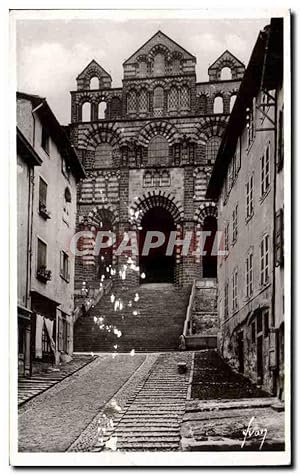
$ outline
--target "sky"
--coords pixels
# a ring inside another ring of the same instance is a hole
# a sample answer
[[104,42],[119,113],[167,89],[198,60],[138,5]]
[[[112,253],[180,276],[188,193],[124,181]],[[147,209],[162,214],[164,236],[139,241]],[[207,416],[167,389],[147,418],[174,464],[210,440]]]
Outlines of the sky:
[[163,32],[197,57],[196,73],[198,82],[208,80],[207,69],[226,49],[230,50],[234,55],[247,65],[259,32],[269,23],[269,18],[253,19],[203,19],[183,18],[171,19],[157,16],[157,18],[141,19],[132,18],[108,19],[43,19],[35,20],[29,19],[16,21],[16,58],[17,90],[46,97],[49,104],[61,124],[65,125],[70,122],[71,104],[69,90],[76,90],[76,77],[93,58],[112,76],[112,87],[122,87],[123,68],[122,63],[159,30]]

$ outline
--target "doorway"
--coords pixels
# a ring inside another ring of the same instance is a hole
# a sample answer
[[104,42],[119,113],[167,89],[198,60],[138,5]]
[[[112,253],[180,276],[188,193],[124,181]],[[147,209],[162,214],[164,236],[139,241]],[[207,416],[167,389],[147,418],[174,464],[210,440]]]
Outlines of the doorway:
[[[166,256],[167,245],[169,240],[170,232],[176,230],[175,224],[172,215],[164,207],[157,206],[148,210],[141,221],[141,228],[139,235],[140,274],[140,275],[145,274],[145,278],[141,280],[141,283],[174,283],[175,257],[175,252],[170,256]],[[165,237],[164,244],[159,247],[149,250],[148,256],[143,256],[142,253],[147,231],[159,231],[163,233]]]

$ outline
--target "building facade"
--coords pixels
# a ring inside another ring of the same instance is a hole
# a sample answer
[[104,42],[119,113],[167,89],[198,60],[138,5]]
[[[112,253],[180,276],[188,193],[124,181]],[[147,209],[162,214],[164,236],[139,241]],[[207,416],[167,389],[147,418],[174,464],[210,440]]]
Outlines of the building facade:
[[218,257],[218,304],[220,327],[220,352],[236,369],[252,379],[269,392],[283,397],[284,333],[283,238],[283,86],[282,82],[283,60],[283,21],[275,19],[260,33],[246,71],[226,130],[218,154],[208,187],[207,197],[218,201],[218,227],[223,233],[223,249],[226,255]]
[[[195,70],[196,58],[163,33],[159,31],[123,63],[123,88],[111,88],[112,77],[94,60],[77,76],[77,91],[71,91],[71,123],[69,127],[70,138],[88,175],[78,185],[77,231],[88,230],[95,234],[99,229],[114,231],[120,240],[129,231],[137,231],[139,247],[144,240],[146,230],[163,231],[167,237],[174,230],[180,240],[188,231],[196,234],[203,229],[216,231],[217,208],[213,201],[205,198],[207,184],[220,142],[245,69],[243,64],[229,52],[225,52],[208,68],[208,82],[197,82]],[[132,256],[131,265],[127,267],[126,280],[128,285],[138,286],[143,275],[143,282],[172,282],[181,287],[189,286],[194,279],[216,278],[216,260],[210,257],[180,256],[176,245],[172,256],[165,256],[163,247],[148,257]],[[127,256],[117,255],[114,249],[95,256],[93,250],[95,242],[93,238],[81,241],[81,248],[87,250],[87,255],[76,260],[75,288],[79,294],[82,287],[97,288],[102,280],[107,278],[111,268],[117,269],[116,279],[128,263]]]
[[18,303],[27,310],[27,320],[25,326],[21,320],[21,306],[18,307],[19,325],[19,359],[25,362],[25,374],[29,374],[38,363],[58,361],[60,354],[72,354],[73,348],[74,272],[74,257],[70,250],[70,242],[75,232],[76,210],[76,183],[85,176],[83,169],[64,131],[53,114],[44,98],[17,92],[18,173]]

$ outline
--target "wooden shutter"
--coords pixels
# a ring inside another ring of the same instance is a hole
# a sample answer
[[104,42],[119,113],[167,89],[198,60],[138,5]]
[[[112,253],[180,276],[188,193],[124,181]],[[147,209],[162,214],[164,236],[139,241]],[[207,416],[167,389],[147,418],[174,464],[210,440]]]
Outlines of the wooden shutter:
[[276,212],[275,221],[275,266],[279,266],[283,265],[283,209],[281,209]]

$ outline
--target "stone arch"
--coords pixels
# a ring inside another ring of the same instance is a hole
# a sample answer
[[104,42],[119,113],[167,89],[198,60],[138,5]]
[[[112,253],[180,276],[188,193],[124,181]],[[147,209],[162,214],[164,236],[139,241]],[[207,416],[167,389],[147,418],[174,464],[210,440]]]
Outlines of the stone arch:
[[102,124],[92,124],[90,128],[86,132],[84,136],[79,139],[78,148],[82,148],[87,149],[94,150],[97,145],[101,143],[106,142],[110,144],[114,147],[121,142],[121,134],[118,128],[115,124],[104,123]]
[[146,194],[144,193],[142,197],[138,198],[130,209],[129,221],[137,226],[140,226],[143,217],[147,211],[154,207],[161,207],[168,211],[171,215],[173,219],[175,224],[179,224],[183,221],[184,217],[184,211],[183,207],[175,198],[171,193],[161,192],[162,191],[157,192],[153,191]]
[[171,57],[171,55],[170,51],[167,46],[166,46],[162,44],[155,44],[151,49],[148,54],[149,62],[150,60],[153,64],[154,58],[157,54],[162,54],[164,55],[166,60],[169,61],[170,61]]
[[217,219],[218,217],[218,213],[217,204],[213,202],[210,202],[206,201],[199,206],[194,215],[194,221],[201,226],[203,226],[205,218],[211,216]]
[[92,223],[96,226],[100,226],[101,222],[101,220],[108,220],[111,222],[112,226],[114,226],[119,222],[118,213],[116,208],[113,204],[109,203],[105,204],[97,205],[89,212],[88,217],[89,218],[91,223]]
[[160,121],[150,122],[138,133],[137,140],[140,145],[147,147],[151,139],[156,135],[160,135],[164,137],[168,140],[170,146],[179,141],[179,134],[175,126],[167,121]]
[[199,119],[199,125],[197,131],[198,142],[203,145],[206,145],[207,141],[213,136],[218,136],[221,138],[226,127],[228,119],[223,117],[204,117]]

